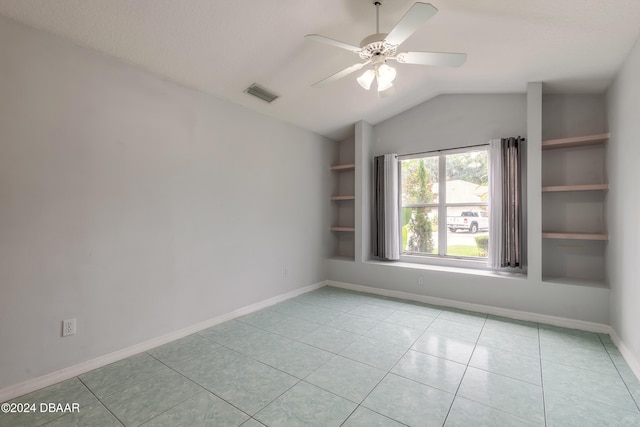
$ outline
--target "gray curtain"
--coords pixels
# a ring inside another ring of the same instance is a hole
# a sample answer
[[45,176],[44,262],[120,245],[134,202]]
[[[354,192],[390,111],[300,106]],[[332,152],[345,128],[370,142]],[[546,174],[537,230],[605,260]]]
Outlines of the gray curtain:
[[399,220],[398,177],[398,159],[396,154],[389,154],[385,155],[374,157],[374,217],[375,231],[373,241],[373,255],[383,260],[398,260],[400,251],[399,248]]
[[500,153],[496,158],[500,163],[498,168],[501,174],[492,177],[494,189],[501,194],[501,202],[498,206],[492,203],[494,211],[499,211],[497,216],[501,218],[501,224],[497,224],[499,229],[490,236],[490,244],[499,245],[496,252],[490,248],[490,254],[495,253],[499,254],[499,259],[490,259],[490,263],[495,267],[502,268],[523,268],[522,249],[523,242],[522,237],[522,202],[521,157],[524,138],[519,137],[515,138],[501,138],[499,145]]

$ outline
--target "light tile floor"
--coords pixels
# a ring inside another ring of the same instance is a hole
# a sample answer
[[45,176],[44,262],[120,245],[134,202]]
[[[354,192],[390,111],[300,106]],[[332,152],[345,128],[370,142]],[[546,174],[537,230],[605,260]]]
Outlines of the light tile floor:
[[375,296],[325,287],[176,341],[19,398],[13,402],[43,402],[80,403],[80,413],[0,414],[0,426],[217,426],[500,426],[640,426],[640,385],[608,336]]

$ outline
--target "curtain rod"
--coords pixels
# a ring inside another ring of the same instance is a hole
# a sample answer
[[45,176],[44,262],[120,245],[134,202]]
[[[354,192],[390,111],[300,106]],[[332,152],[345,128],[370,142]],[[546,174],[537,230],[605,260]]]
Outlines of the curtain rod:
[[[476,147],[489,146],[489,143],[484,143],[482,144],[478,144],[458,147],[442,149],[438,149],[434,150],[418,152],[398,155],[398,157],[415,156],[413,155],[423,154],[427,154],[437,152],[442,152],[462,149],[467,148],[472,148]],[[518,137],[513,139],[518,139],[522,140],[523,143],[527,139],[519,136]]]
[[412,156],[414,155],[423,154],[427,154],[436,152],[440,152],[456,150],[467,148],[479,147],[483,146],[487,146],[490,144],[488,143],[482,143],[484,144],[479,144],[464,146],[452,148],[440,149],[410,153],[398,155],[398,157]]

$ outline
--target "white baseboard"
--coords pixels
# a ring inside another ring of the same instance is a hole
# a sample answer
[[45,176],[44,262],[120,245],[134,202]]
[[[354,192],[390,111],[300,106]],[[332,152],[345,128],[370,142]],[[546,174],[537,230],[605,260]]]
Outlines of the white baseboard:
[[327,281],[328,285],[349,290],[368,293],[425,303],[442,306],[461,309],[511,318],[521,320],[529,321],[562,327],[587,331],[592,332],[608,334],[612,332],[612,328],[608,325],[535,313],[465,302],[409,293],[405,292],[385,289],[334,281]]
[[327,282],[323,281],[282,294],[257,303],[242,307],[233,311],[179,330],[140,343],[129,347],[106,354],[38,377],[0,390],[0,403],[80,375],[90,371],[107,365],[187,336],[219,324],[270,306],[297,296],[326,286]]
[[626,346],[621,340],[613,328],[610,335],[612,340],[622,355],[625,360],[627,364],[634,374],[640,382],[640,362],[635,356]]

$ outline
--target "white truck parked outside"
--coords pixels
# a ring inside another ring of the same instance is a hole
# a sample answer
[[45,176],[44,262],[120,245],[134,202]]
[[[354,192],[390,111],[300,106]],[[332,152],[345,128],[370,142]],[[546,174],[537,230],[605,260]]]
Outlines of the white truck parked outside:
[[447,227],[451,232],[455,232],[458,230],[465,230],[472,234],[474,234],[480,230],[489,230],[489,220],[487,212],[474,210],[470,210],[461,212],[460,216],[447,216]]

